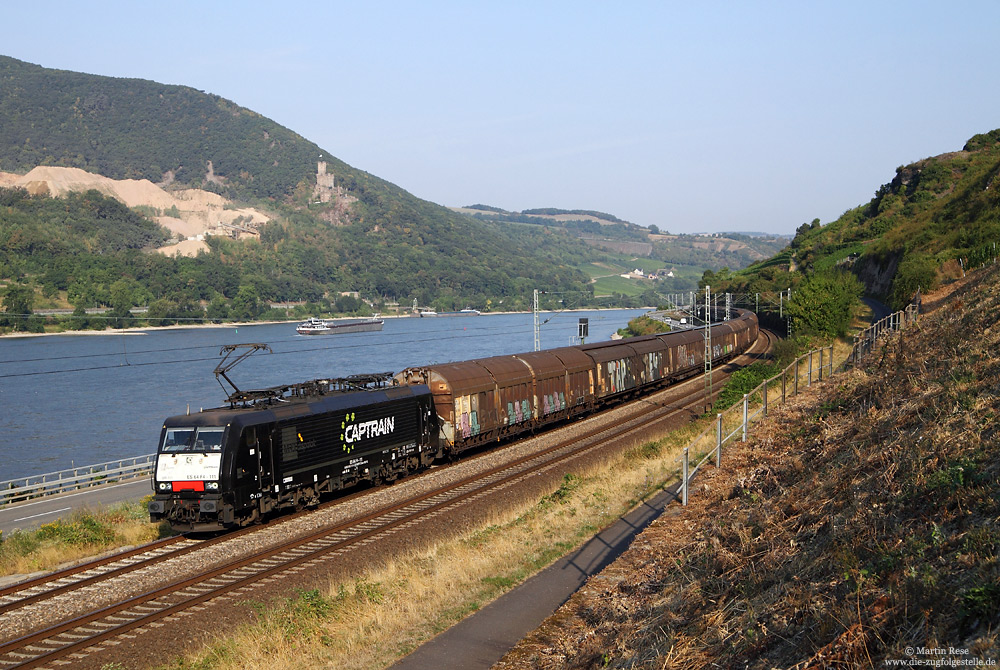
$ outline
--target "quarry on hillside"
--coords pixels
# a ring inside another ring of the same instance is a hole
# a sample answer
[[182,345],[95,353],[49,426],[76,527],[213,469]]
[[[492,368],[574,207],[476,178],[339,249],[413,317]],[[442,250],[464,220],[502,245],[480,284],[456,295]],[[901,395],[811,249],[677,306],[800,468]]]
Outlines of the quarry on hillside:
[[237,238],[256,236],[258,227],[268,222],[270,218],[254,208],[236,208],[226,199],[214,193],[198,189],[167,190],[147,180],[115,180],[77,168],[57,167],[36,167],[25,175],[0,173],[0,186],[25,188],[31,194],[57,197],[70,192],[81,192],[93,189],[120,201],[129,207],[143,207],[152,211],[151,218],[174,234],[175,242],[157,250],[167,256],[180,255],[193,256],[207,247],[204,241],[205,235],[225,235]]

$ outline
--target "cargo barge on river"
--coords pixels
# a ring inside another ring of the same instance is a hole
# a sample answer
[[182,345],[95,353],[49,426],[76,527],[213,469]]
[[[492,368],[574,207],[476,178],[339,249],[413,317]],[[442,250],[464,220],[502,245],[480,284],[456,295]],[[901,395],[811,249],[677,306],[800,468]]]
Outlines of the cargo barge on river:
[[303,335],[317,335],[381,331],[384,323],[383,319],[376,317],[358,319],[336,320],[328,320],[311,317],[296,328],[296,332]]

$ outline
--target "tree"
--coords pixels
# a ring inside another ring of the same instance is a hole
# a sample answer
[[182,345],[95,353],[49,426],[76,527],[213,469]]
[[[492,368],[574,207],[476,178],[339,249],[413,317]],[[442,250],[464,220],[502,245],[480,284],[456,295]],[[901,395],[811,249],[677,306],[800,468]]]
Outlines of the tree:
[[343,313],[355,313],[360,309],[362,302],[352,296],[340,296],[335,300],[336,311]]
[[34,294],[30,287],[19,285],[11,285],[6,289],[3,302],[6,314],[3,325],[9,325],[15,330],[28,330],[28,319],[32,312]]
[[221,294],[217,294],[211,301],[208,306],[206,312],[209,319],[216,323],[220,323],[229,317],[230,313],[230,309],[224,298]]
[[256,291],[249,286],[244,285],[239,288],[236,296],[232,299],[231,316],[236,319],[249,320],[254,319],[260,314],[261,310]]
[[73,314],[73,317],[70,321],[70,327],[74,330],[86,330],[91,325],[85,309],[82,304],[75,307]]
[[140,288],[134,280],[122,278],[113,282],[109,288],[111,310],[110,314],[112,326],[120,328],[131,324],[127,321],[131,316],[131,308],[136,305],[135,295]]
[[786,313],[793,321],[793,329],[828,336],[841,336],[845,335],[852,316],[853,309],[858,303],[864,287],[854,275],[846,272],[830,272],[811,275],[800,284],[785,307]]
[[148,306],[147,319],[152,326],[165,326],[172,325],[177,322],[171,316],[177,311],[177,305],[172,301],[165,299],[161,299],[155,301]]
[[899,264],[892,284],[891,299],[891,306],[895,309],[903,309],[912,300],[918,289],[925,292],[937,288],[938,284],[937,269],[937,264],[932,257],[916,253],[906,256]]

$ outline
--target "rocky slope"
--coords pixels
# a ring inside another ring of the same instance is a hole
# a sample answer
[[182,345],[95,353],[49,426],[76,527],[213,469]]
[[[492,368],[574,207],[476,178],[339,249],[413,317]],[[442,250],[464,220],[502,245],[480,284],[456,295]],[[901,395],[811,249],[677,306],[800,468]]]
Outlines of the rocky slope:
[[44,194],[58,197],[70,192],[83,192],[93,189],[118,200],[130,207],[144,207],[153,212],[152,219],[172,232],[177,242],[159,250],[166,254],[196,255],[197,251],[208,248],[200,238],[207,234],[254,235],[258,226],[268,223],[269,217],[254,208],[237,207],[220,195],[199,189],[164,190],[161,186],[144,179],[115,180],[77,168],[61,167],[36,167],[24,175],[0,172],[0,186],[24,188],[34,195]]

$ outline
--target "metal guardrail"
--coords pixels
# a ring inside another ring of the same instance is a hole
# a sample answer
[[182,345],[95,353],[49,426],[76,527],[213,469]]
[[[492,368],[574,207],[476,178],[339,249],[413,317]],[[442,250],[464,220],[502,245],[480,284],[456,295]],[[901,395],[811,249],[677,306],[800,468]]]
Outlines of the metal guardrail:
[[[745,443],[754,419],[767,417],[769,405],[779,401],[784,404],[790,396],[798,395],[800,385],[811,386],[814,380],[819,381],[834,374],[832,346],[813,350],[798,358],[778,375],[764,381],[748,394],[743,395],[743,401],[717,414],[715,421],[685,447],[680,460],[682,467],[681,502],[686,506],[689,500],[690,482],[700,469],[713,459],[716,467],[721,467],[722,447],[736,438]],[[879,340],[888,334],[901,331],[916,321],[917,308],[911,305],[904,310],[891,314],[855,336],[854,347],[840,370],[859,365],[866,355],[872,352]],[[702,454],[696,464],[691,468],[692,454]]]
[[39,497],[84,489],[148,475],[152,473],[155,462],[155,454],[151,454],[113,461],[9,480],[0,481],[0,506]]

